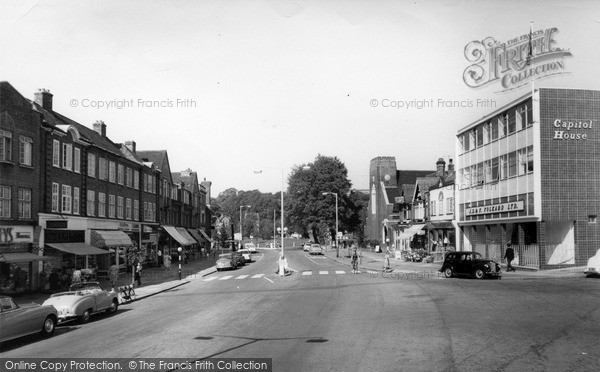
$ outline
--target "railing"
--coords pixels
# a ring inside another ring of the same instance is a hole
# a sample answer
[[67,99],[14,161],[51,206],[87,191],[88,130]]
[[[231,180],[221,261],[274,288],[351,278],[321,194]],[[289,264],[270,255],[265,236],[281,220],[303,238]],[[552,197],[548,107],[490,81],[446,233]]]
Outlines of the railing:
[[[536,268],[540,268],[539,257],[539,246],[535,243],[530,245],[512,245],[515,255],[512,265],[517,266]],[[504,256],[504,251],[500,244],[487,244],[484,252],[480,252],[484,257],[506,264],[507,262]]]

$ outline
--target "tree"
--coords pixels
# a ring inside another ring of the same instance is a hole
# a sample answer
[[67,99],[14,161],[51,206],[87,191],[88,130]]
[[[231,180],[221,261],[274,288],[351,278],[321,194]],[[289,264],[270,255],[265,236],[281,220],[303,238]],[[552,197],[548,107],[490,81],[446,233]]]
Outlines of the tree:
[[303,166],[294,167],[289,177],[287,195],[285,199],[285,207],[289,225],[296,231],[301,231],[306,238],[310,233],[319,240],[335,234],[335,195],[323,195],[324,192],[336,193],[338,198],[338,209],[339,231],[352,231],[356,228],[354,216],[357,208],[350,197],[351,183],[348,178],[346,166],[336,157],[328,157],[319,154],[313,163],[309,163],[307,168]]

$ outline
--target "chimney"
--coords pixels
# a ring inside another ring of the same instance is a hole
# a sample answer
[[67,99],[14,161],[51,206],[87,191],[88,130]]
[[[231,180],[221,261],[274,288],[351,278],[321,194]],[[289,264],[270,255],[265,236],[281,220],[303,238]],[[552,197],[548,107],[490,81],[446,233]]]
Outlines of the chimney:
[[96,121],[93,125],[93,130],[98,133],[103,137],[106,137],[106,124],[102,121]]
[[438,176],[444,176],[445,172],[445,166],[446,164],[443,158],[438,158],[440,159],[436,162],[436,166],[437,170],[436,172]]
[[[136,142],[134,141],[127,141],[126,140],[125,145],[133,154],[136,154]],[[94,128],[95,130],[97,129],[95,128]]]
[[34,93],[34,99],[35,103],[42,107],[44,109],[50,111],[52,111],[52,107],[53,97],[49,90],[43,89],[39,89],[38,92]]
[[201,183],[201,186],[204,187],[207,193],[207,197],[206,204],[210,209],[211,191],[211,187],[212,183],[211,181],[207,181],[205,177],[204,179]]
[[454,165],[452,159],[449,159],[448,170],[449,173],[454,173]]

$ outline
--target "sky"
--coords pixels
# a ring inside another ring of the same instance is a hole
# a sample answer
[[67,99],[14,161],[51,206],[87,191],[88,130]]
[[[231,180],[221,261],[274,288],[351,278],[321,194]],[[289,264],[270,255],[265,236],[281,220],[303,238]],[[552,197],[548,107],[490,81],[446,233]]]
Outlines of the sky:
[[228,188],[279,192],[293,166],[311,163],[318,154],[337,157],[346,165],[353,188],[368,189],[370,160],[379,156],[394,156],[399,169],[434,170],[438,157],[453,158],[456,133],[461,128],[528,92],[530,84],[507,90],[497,82],[478,87],[467,86],[462,75],[471,64],[464,55],[467,44],[490,37],[503,43],[535,30],[559,29],[553,33],[554,46],[570,51],[561,73],[536,79],[535,86],[586,89],[600,89],[600,48],[596,45],[600,31],[600,1],[382,1],[360,0],[332,1],[54,1],[10,0],[0,2],[0,81],[8,81],[29,100],[38,89],[48,89],[54,96],[54,110],[90,128],[97,119],[107,123],[107,136],[116,143],[134,140],[139,150],[167,150],[172,171],[193,170],[211,182],[213,196]]

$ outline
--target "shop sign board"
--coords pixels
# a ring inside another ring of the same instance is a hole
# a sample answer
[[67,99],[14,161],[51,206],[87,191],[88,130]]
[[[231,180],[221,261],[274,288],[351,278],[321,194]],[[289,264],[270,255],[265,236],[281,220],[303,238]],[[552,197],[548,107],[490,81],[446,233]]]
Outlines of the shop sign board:
[[25,243],[33,243],[33,226],[4,226],[0,225],[0,244]]
[[571,120],[555,119],[553,123],[553,127],[555,128],[554,133],[553,140],[587,140],[589,137],[589,130],[593,128],[593,120]]
[[467,208],[465,214],[467,216],[486,214],[499,213],[507,212],[520,211],[524,209],[524,201],[516,201],[514,202],[496,204],[484,206],[475,207]]

